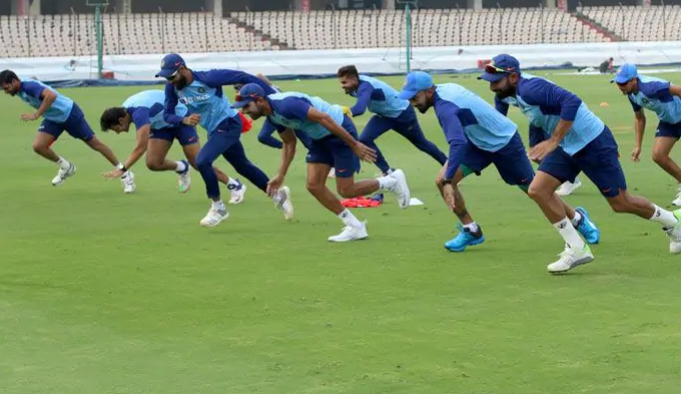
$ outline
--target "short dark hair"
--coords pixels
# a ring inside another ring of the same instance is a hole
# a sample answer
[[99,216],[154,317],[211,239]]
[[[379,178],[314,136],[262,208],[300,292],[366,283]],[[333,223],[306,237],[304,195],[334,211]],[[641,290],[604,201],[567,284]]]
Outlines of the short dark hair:
[[101,117],[100,121],[101,129],[105,132],[111,129],[115,125],[119,124],[119,119],[125,117],[127,114],[127,110],[123,107],[113,107],[105,110]]
[[339,69],[337,73],[337,77],[339,78],[344,77],[353,77],[357,78],[359,77],[359,73],[357,69],[354,65],[347,65],[349,66],[344,66]]
[[9,84],[13,82],[15,80],[19,80],[18,76],[11,70],[7,69],[0,72],[0,84]]

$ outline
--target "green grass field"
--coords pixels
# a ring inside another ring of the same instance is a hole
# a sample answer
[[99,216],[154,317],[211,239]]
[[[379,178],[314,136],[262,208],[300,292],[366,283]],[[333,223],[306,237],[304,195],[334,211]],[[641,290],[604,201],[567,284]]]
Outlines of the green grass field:
[[[306,191],[304,153],[301,148],[288,178],[298,216],[289,224],[262,193],[251,187],[244,204],[230,208],[231,216],[217,228],[203,229],[197,224],[208,208],[200,176],[194,172],[194,188],[186,195],[179,195],[173,173],[150,173],[141,162],[134,168],[138,189],[134,195],[124,195],[120,183],[99,177],[110,165],[80,142],[65,135],[55,145],[56,151],[78,165],[78,174],[58,189],[49,184],[58,168],[31,152],[31,143],[38,123],[23,124],[18,116],[31,110],[18,99],[3,95],[0,143],[3,161],[0,171],[0,393],[242,394],[383,393],[559,394],[592,393],[645,394],[678,393],[681,382],[681,256],[669,256],[668,243],[659,226],[628,216],[614,214],[589,181],[567,201],[587,207],[602,231],[602,243],[592,248],[597,260],[564,276],[549,276],[546,267],[564,247],[559,236],[532,202],[516,188],[504,185],[494,169],[466,180],[462,189],[474,218],[485,230],[488,241],[461,254],[447,253],[442,244],[455,234],[456,217],[445,208],[433,183],[439,165],[398,136],[388,133],[378,143],[392,165],[406,170],[413,194],[426,204],[401,211],[391,195],[381,208],[355,211],[359,218],[369,220],[370,240],[348,244],[328,244],[326,238],[341,231],[342,223],[316,203]],[[584,77],[549,76],[578,94],[616,133],[630,190],[665,206],[676,193],[675,182],[650,160],[655,115],[650,113],[642,163],[634,164],[628,158],[633,145],[633,114],[627,101],[604,76]],[[87,88],[62,91],[80,103],[96,131],[103,108],[120,104],[127,96],[145,88]],[[352,103],[334,80],[279,82],[282,89],[308,92],[338,103]],[[280,152],[257,143],[258,124],[243,139],[251,159],[270,175],[277,171]],[[97,133],[123,159],[132,149],[135,136]],[[458,82],[493,100],[486,84],[471,77],[436,76],[436,82]],[[429,137],[444,149],[445,141],[432,112],[420,118]],[[526,139],[528,122],[514,109],[511,114]],[[360,177],[373,177],[378,169],[365,163]],[[355,119],[359,129],[369,120],[367,115]],[[221,159],[216,165],[233,174],[231,167]],[[398,88],[403,78],[385,78]],[[174,146],[171,157],[180,158],[180,147]],[[664,75],[675,82],[681,75]]]

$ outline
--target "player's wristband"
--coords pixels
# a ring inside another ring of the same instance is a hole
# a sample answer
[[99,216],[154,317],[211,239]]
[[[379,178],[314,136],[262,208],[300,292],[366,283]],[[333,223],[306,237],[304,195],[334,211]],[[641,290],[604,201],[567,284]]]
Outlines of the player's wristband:
[[117,166],[118,169],[124,172],[127,172],[127,169],[123,163],[119,163]]

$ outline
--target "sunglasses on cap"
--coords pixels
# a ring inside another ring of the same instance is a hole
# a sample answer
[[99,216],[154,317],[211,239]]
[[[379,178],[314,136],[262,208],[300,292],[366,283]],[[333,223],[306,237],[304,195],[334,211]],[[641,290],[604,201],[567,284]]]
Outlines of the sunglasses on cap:
[[491,74],[509,74],[513,72],[515,72],[515,68],[512,68],[506,69],[495,66],[491,64],[487,64],[485,67],[485,72]]
[[258,94],[254,93],[249,95],[243,96],[239,94],[236,95],[235,100],[238,102],[248,101],[250,100],[252,101],[257,99],[261,97]]

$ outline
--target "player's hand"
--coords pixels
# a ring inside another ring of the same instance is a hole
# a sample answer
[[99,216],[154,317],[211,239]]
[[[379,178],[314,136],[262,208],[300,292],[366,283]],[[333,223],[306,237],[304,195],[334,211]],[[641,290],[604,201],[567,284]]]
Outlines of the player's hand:
[[640,161],[641,147],[636,147],[632,150],[631,159],[631,160],[635,162],[639,162]]
[[541,161],[558,147],[557,143],[551,140],[547,140],[539,143],[530,149],[530,160]]
[[353,116],[352,112],[350,108],[346,106],[341,106],[342,108],[343,113],[349,117],[352,118]]
[[124,173],[121,169],[116,168],[116,169],[100,174],[106,179],[116,179],[121,177]]
[[281,187],[284,181],[284,177],[280,176],[282,175],[277,175],[277,176],[273,178],[268,182],[266,190],[267,194],[271,197],[277,194],[277,193]]
[[444,199],[448,207],[453,211],[455,210],[456,206],[456,199],[454,191],[454,188],[452,184],[448,182],[443,185],[443,193]]
[[376,161],[377,157],[376,151],[368,147],[360,142],[356,142],[352,148],[353,151],[361,160],[372,163]]
[[35,113],[31,114],[22,114],[21,116],[21,120],[25,122],[37,120],[40,117]]
[[190,126],[196,126],[200,123],[201,117],[199,114],[191,114],[191,115],[184,118],[182,122],[184,124]]

